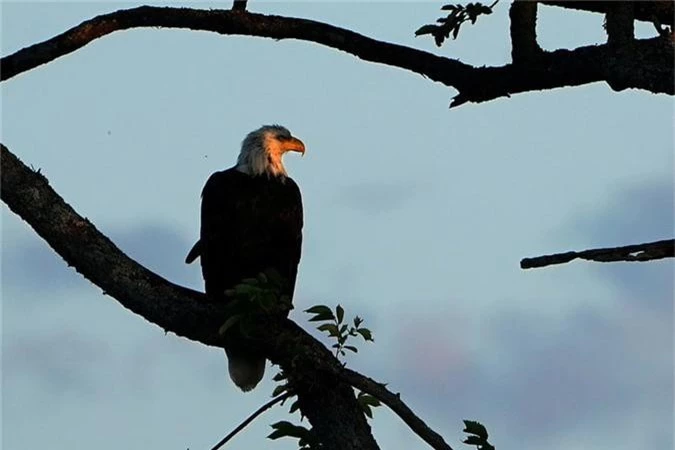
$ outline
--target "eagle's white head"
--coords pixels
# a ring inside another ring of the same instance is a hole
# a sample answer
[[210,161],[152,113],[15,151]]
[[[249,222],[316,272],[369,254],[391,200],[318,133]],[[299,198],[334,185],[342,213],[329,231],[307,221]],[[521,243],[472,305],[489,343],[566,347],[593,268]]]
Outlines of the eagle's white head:
[[279,125],[266,125],[248,134],[243,141],[240,153],[237,160],[236,169],[241,172],[254,176],[265,175],[272,177],[283,177],[287,176],[282,160],[283,155],[289,151],[295,151],[304,154],[305,150],[304,143],[296,137],[292,136],[288,129]]

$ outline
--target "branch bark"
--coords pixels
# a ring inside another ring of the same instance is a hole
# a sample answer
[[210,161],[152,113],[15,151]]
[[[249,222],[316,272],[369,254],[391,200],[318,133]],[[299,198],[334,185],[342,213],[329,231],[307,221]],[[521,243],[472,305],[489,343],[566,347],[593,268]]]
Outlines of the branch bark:
[[578,258],[599,262],[616,262],[621,261],[642,262],[666,258],[675,256],[675,239],[671,239],[654,242],[626,246],[584,250],[579,252],[573,251],[522,259],[520,265],[522,269],[534,268],[566,263]]
[[512,4],[509,11],[510,19],[510,33],[512,45],[512,59],[513,63],[526,63],[540,55],[541,49],[537,43],[536,32],[537,8],[537,3],[530,0],[515,0]]
[[246,11],[247,5],[247,0],[234,0],[233,3],[232,10],[237,11]]
[[[660,0],[658,1],[638,1],[634,2],[635,19],[641,21],[652,22],[657,19],[661,24],[673,26],[675,13],[674,9],[675,3],[671,0]],[[559,0],[555,1],[543,0],[538,3],[559,7],[586,11],[606,14],[613,4],[620,2],[615,0],[609,1],[581,1]]]
[[617,47],[630,44],[634,37],[634,4],[630,1],[618,1],[609,6],[606,15],[606,28],[608,39],[608,45]]
[[3,81],[79,49],[96,39],[116,31],[142,27],[182,28],[228,34],[256,36],[278,39],[295,39],[313,42],[349,53],[367,61],[389,65],[418,73],[460,91],[450,106],[458,106],[467,102],[483,102],[518,93],[606,81],[615,89],[636,88],[658,93],[675,94],[673,79],[674,69],[673,42],[664,37],[634,41],[629,50],[613,48],[607,45],[581,47],[574,50],[560,50],[542,53],[541,58],[525,66],[513,64],[497,67],[474,67],[459,61],[408,47],[376,40],[342,28],[311,20],[231,11],[142,6],[95,17],[53,38],[18,51],[2,58],[0,80]]
[[[226,317],[222,306],[208,303],[204,294],[173,284],[143,267],[128,257],[86,219],[77,214],[49,185],[48,180],[39,172],[30,169],[0,143],[0,196],[9,208],[29,224],[68,264],[128,309],[169,332],[210,346],[223,347],[223,341],[218,332]],[[368,424],[354,396],[352,385],[376,397],[398,414],[411,429],[435,449],[450,450],[449,446],[398,398],[381,385],[356,372],[343,368],[327,348],[292,321],[276,317],[262,316],[256,328],[251,331],[252,341],[271,361],[282,368],[297,395],[301,412],[310,420],[318,437],[324,444],[326,449],[377,449]]]
[[[129,258],[87,220],[79,215],[50,187],[46,178],[38,171],[31,171],[1,143],[1,177],[0,196],[9,208],[29,224],[71,266],[131,311],[169,332],[212,346],[222,347],[222,339],[217,331],[226,318],[222,307],[207,303],[204,294],[173,284],[141,266]],[[267,316],[262,318],[251,333],[254,338],[250,344],[257,346],[274,363],[283,368],[294,391],[298,396],[299,408],[313,426],[314,431],[326,449],[339,450],[378,449],[377,445],[351,386],[338,377],[341,366],[329,350],[290,320]]]
[[393,411],[417,434],[423,439],[433,448],[437,450],[453,450],[442,437],[431,429],[404,404],[400,398],[400,394],[394,394],[388,390],[384,385],[364,376],[357,372],[345,368],[342,373],[342,378],[357,389],[373,396],[379,400]]

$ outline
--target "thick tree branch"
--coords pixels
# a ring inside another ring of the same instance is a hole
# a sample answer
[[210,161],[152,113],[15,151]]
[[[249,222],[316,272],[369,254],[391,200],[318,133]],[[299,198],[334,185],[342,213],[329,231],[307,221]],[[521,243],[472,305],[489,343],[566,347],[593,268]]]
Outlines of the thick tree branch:
[[467,102],[482,102],[517,93],[607,81],[614,89],[637,88],[657,93],[675,94],[673,79],[673,44],[669,39],[661,37],[636,41],[627,48],[612,48],[606,45],[581,47],[574,50],[559,50],[552,52],[543,52],[541,57],[526,66],[515,64],[498,67],[474,67],[458,61],[400,45],[375,40],[351,31],[311,20],[228,11],[143,6],[99,16],[85,22],[47,41],[30,46],[1,59],[0,80],[4,80],[70,53],[98,38],[116,31],[140,27],[164,27],[209,31],[218,33],[257,36],[278,39],[294,39],[310,41],[350,53],[364,60],[398,67],[418,73],[458,90],[452,106],[458,106]]
[[[673,26],[675,15],[674,7],[675,3],[671,0],[647,1],[642,0],[634,2],[634,11],[636,20],[650,22],[657,20],[662,24]],[[582,1],[558,0],[554,1],[542,0],[538,3],[566,8],[606,14],[608,10],[613,4],[618,3],[618,0],[590,1]]]
[[573,251],[522,259],[520,263],[521,268],[524,269],[543,267],[550,265],[563,264],[579,258],[591,261],[604,262],[631,261],[629,262],[642,262],[666,258],[675,256],[675,239],[669,239],[655,242],[619,247],[593,249],[577,252]]
[[634,38],[634,3],[630,1],[616,1],[607,9],[605,25],[607,33],[609,46],[627,46]]
[[[9,208],[29,224],[71,266],[131,311],[160,326],[165,330],[208,345],[223,347],[218,329],[226,317],[221,307],[206,303],[205,295],[173,284],[144,268],[129,258],[87,220],[78,215],[49,185],[47,179],[38,172],[30,170],[0,143],[2,169],[0,195]],[[341,450],[378,449],[351,386],[337,377],[342,368],[329,350],[290,320],[262,316],[252,334],[251,345],[257,347],[274,363],[282,367],[298,399],[300,409],[313,425],[313,429],[326,449]]]
[[[29,169],[1,143],[0,196],[9,208],[29,224],[67,263],[131,311],[160,326],[166,331],[212,346],[223,347],[223,342],[217,331],[226,318],[223,307],[207,303],[204,294],[173,284],[148,270],[129,258],[87,220],[78,215],[49,185],[48,181],[40,172]],[[292,321],[264,316],[252,334],[254,340],[250,343],[256,346],[273,362],[282,368],[297,395],[301,411],[311,422],[317,435],[327,449],[376,449],[377,445],[370,434],[370,429],[354,396],[351,385],[378,398],[400,416],[411,429],[434,448],[446,450],[450,448],[439,435],[430,430],[399,398],[368,378],[353,371],[343,368],[328,349]]]
[[393,411],[417,434],[423,439],[433,448],[437,450],[453,450],[439,434],[433,431],[402,402],[399,394],[394,394],[385,388],[385,386],[355,371],[345,368],[342,373],[342,378],[359,390],[371,395],[379,400]]

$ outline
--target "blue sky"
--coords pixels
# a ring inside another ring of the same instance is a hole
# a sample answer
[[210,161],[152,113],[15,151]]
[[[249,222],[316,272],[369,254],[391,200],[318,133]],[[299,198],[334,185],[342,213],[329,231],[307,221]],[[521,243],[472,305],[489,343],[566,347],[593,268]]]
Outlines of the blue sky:
[[[292,318],[311,329],[302,310],[314,304],[343,304],[348,314],[363,316],[377,339],[348,360],[349,366],[386,383],[455,448],[460,448],[462,418],[484,421],[497,448],[597,449],[670,448],[673,444],[673,262],[641,264],[597,264],[581,262],[532,271],[518,269],[522,256],[664,239],[673,234],[673,103],[670,97],[631,90],[616,94],[603,84],[524,95],[448,110],[453,90],[397,68],[371,64],[317,44],[172,30],[144,29],[111,34],[72,54],[2,83],[2,141],[27,164],[38,166],[65,200],[142,264],[175,282],[201,290],[200,267],[182,262],[199,229],[199,193],[209,173],[233,165],[243,135],[264,123],[282,123],[307,144],[306,157],[285,159],[288,170],[302,189],[306,214],[305,239]],[[68,267],[24,222],[2,207],[2,443],[5,448],[207,449],[271,396],[271,375],[251,394],[240,394],[228,379],[223,352],[169,334],[128,311]],[[430,39],[413,38],[414,30],[439,16],[437,3],[251,2],[252,11],[318,19],[378,38],[458,58],[476,65],[506,64],[509,55],[507,3],[438,50]],[[2,56],[50,37],[92,16],[136,4],[3,2],[2,7]],[[591,44],[603,41],[602,16],[542,7],[538,23],[540,42],[547,49]],[[393,413],[379,407],[372,422],[376,438],[385,449],[427,448]],[[257,420],[230,444],[230,449],[295,448],[294,442],[267,442],[270,423],[288,418],[285,408],[277,408]],[[229,2],[190,4],[202,8],[229,6]],[[650,36],[650,26],[639,26],[639,35]]]

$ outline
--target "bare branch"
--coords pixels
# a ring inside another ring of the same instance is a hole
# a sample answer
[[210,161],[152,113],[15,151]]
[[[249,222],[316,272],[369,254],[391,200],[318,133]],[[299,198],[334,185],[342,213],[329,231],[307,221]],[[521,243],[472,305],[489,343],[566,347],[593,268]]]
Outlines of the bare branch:
[[619,247],[592,249],[577,252],[573,251],[522,259],[520,263],[521,268],[525,269],[541,267],[558,264],[563,264],[579,258],[591,261],[604,262],[615,262],[619,261],[642,262],[672,257],[675,257],[675,239],[669,239],[655,242]]
[[[207,302],[204,294],[173,284],[148,270],[129,258],[87,220],[76,213],[49,185],[48,181],[40,172],[29,169],[1,143],[0,196],[9,208],[29,224],[71,266],[131,311],[160,326],[166,331],[209,345],[219,347],[224,345],[217,331],[226,318],[223,308]],[[446,450],[450,449],[440,436],[428,428],[399,398],[368,378],[343,367],[323,345],[290,320],[261,316],[259,325],[251,331],[252,343],[274,363],[282,367],[298,399],[301,411],[309,419],[321,442],[330,442],[326,449],[376,449],[377,445],[370,434],[370,429],[356,400],[351,386],[375,396],[390,407],[416,433],[434,448]]]
[[510,31],[512,46],[512,62],[517,63],[527,62],[540,55],[541,49],[537,43],[536,32],[537,8],[537,3],[530,0],[515,0],[512,4],[509,12],[510,16]]
[[234,0],[233,3],[232,10],[235,11],[246,11],[247,5],[247,0]]
[[286,392],[286,393],[279,395],[263,405],[246,419],[231,432],[215,445],[211,450],[218,450],[238,433],[243,430],[246,426],[254,420],[265,411],[270,408],[276,404],[285,400],[295,394],[290,391]]
[[384,385],[348,368],[344,368],[341,377],[354,387],[376,398],[389,407],[395,413],[419,436],[433,448],[437,450],[453,450],[440,435],[427,426],[425,422],[415,415],[401,400],[399,394],[394,394],[388,390]]
[[404,46],[375,40],[351,31],[311,20],[228,11],[143,6],[99,16],[85,22],[49,40],[23,49],[0,60],[1,69],[0,80],[4,80],[70,53],[98,38],[116,31],[140,27],[183,28],[229,34],[257,36],[278,39],[294,39],[310,41],[350,53],[364,60],[394,66],[415,72],[459,90],[451,106],[458,106],[467,102],[482,102],[517,93],[607,81],[614,89],[637,88],[657,93],[675,94],[673,79],[673,44],[669,39],[661,37],[634,41],[628,52],[605,45],[581,47],[574,50],[560,50],[542,53],[541,57],[525,66],[514,64],[498,67],[474,67],[459,61]]
[[[207,303],[205,295],[173,284],[144,268],[129,258],[87,220],[79,215],[50,187],[46,178],[38,171],[31,171],[1,143],[0,196],[9,208],[29,224],[71,266],[127,308],[163,329],[205,344],[220,347],[224,346],[217,329],[227,319],[222,307]],[[377,445],[350,385],[338,378],[341,366],[328,349],[290,320],[262,315],[258,317],[249,342],[253,349],[260,351],[274,363],[282,367],[294,392],[298,395],[298,404],[326,449],[335,450],[378,449]]]
[[608,37],[608,44],[615,46],[628,45],[634,38],[634,5],[632,1],[615,1],[609,6],[606,15],[606,22],[605,24]]

